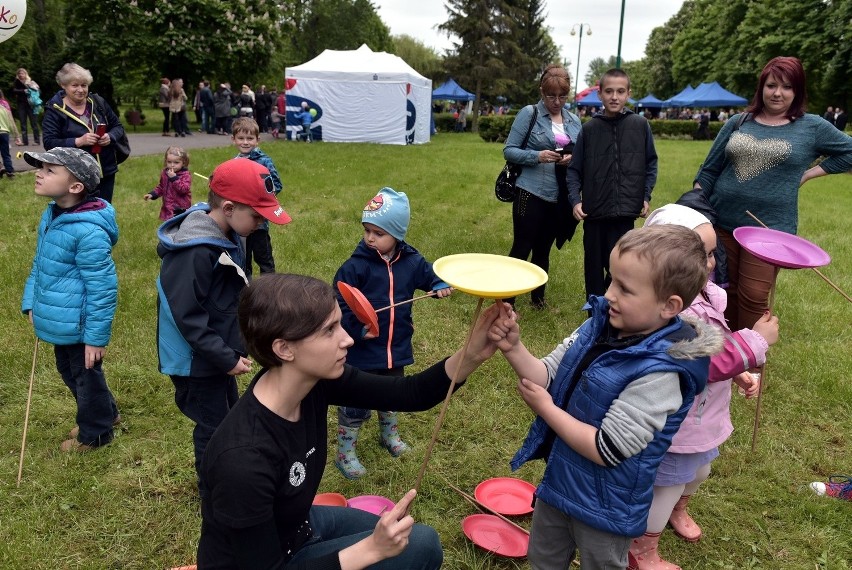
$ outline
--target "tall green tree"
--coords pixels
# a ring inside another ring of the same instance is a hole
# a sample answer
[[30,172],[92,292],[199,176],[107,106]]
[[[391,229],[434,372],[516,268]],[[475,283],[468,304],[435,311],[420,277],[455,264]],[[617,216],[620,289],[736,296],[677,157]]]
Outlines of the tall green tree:
[[400,57],[420,74],[433,80],[433,82],[446,80],[447,76],[443,68],[443,59],[435,50],[416,39],[404,34],[397,36],[392,36],[393,46],[393,53]]
[[506,28],[499,45],[504,60],[510,63],[502,86],[505,92],[500,94],[504,95],[511,101],[530,101],[538,99],[539,76],[543,68],[552,63],[559,63],[559,50],[555,43],[545,22],[544,2],[540,0],[507,0],[505,7],[506,12],[504,20]]
[[617,57],[613,55],[606,60],[600,57],[593,58],[588,65],[588,69],[584,78],[587,85],[596,85],[604,73],[610,69],[615,68],[616,66]]
[[497,49],[499,33],[504,35],[509,24],[504,16],[506,12],[505,3],[501,0],[448,0],[445,5],[448,15],[447,21],[439,25],[439,29],[448,34],[453,44],[445,59],[446,70],[475,93],[471,126],[472,132],[478,132],[478,117],[483,93],[494,89],[498,79],[507,75],[507,66]]
[[393,51],[393,43],[388,26],[382,21],[370,0],[312,0],[307,2],[298,2],[301,20],[291,40],[295,48],[294,53],[302,56],[302,62],[318,55],[325,49],[346,50],[356,49],[364,43],[374,51]]

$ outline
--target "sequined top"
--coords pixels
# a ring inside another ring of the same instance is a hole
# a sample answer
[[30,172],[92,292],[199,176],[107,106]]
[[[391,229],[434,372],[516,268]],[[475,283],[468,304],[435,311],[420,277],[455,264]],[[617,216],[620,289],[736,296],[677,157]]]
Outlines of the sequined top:
[[729,231],[741,226],[753,226],[758,224],[745,212],[750,211],[771,228],[793,234],[797,233],[799,184],[802,176],[817,157],[828,156],[820,165],[829,175],[852,170],[852,138],[817,115],[807,114],[791,123],[779,126],[767,126],[750,119],[735,130],[739,115],[732,116],[721,129],[696,178],[701,187],[709,192],[710,200],[718,215],[717,226]]

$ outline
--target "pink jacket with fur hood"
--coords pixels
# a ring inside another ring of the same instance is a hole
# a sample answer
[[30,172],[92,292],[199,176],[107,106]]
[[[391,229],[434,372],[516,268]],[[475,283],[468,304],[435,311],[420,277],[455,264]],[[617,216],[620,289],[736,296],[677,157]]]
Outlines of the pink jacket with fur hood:
[[732,387],[731,377],[764,363],[768,344],[760,334],[750,329],[731,332],[724,318],[724,311],[727,304],[727,296],[725,291],[709,280],[705,287],[691,305],[682,314],[694,316],[721,329],[725,336],[724,349],[718,354],[711,357],[708,383],[704,391],[696,397],[694,403],[673,439],[669,452],[683,454],[705,452],[721,445],[733,431],[729,410]]

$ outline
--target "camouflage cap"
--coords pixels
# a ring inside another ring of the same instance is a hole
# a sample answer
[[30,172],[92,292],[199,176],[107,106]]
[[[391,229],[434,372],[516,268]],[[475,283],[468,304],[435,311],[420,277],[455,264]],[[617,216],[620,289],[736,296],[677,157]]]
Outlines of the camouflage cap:
[[93,155],[81,149],[72,147],[56,147],[48,151],[40,153],[30,152],[24,152],[24,158],[28,164],[37,168],[41,168],[43,163],[62,165],[70,171],[72,175],[80,181],[89,193],[93,193],[100,182],[101,178],[99,164]]

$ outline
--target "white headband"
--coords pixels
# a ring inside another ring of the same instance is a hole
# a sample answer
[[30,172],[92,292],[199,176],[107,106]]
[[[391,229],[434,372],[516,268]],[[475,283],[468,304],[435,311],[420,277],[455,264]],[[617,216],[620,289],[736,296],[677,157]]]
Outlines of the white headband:
[[668,204],[653,211],[645,221],[644,226],[661,225],[677,225],[685,227],[692,230],[701,225],[711,223],[708,218],[699,212],[691,208],[677,204]]

